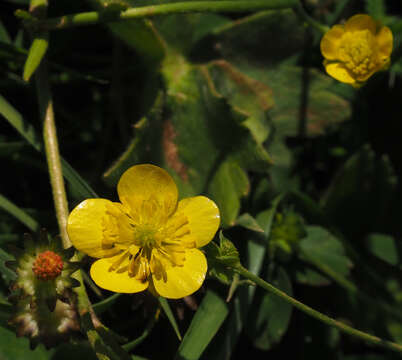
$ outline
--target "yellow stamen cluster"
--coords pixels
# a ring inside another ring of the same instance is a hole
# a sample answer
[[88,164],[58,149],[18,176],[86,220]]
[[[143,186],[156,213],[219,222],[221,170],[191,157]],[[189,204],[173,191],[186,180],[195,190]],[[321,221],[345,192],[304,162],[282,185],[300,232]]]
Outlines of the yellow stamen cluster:
[[[131,211],[123,209],[123,214],[110,205],[103,221],[104,243],[116,249],[118,257],[110,266],[109,271],[127,271],[129,276],[144,282],[148,279],[151,273],[158,279],[167,277],[166,272],[166,267],[175,266],[183,266],[185,259],[185,249],[196,248],[195,241],[186,241],[183,237],[190,234],[187,217],[182,214],[171,218],[167,217],[162,205],[152,198],[144,201],[137,207],[138,211]],[[130,234],[130,241],[124,242],[119,242],[118,234],[120,234],[122,216],[125,217],[127,229],[122,231]]]

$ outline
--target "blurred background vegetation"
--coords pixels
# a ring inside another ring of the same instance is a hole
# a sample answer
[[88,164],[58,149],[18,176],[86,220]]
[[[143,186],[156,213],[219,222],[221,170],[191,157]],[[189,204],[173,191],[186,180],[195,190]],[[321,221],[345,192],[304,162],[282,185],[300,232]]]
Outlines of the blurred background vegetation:
[[[221,209],[223,233],[237,246],[244,266],[313,308],[370,333],[402,344],[402,297],[401,278],[402,196],[400,178],[402,174],[401,109],[402,89],[401,2],[374,0],[305,0],[304,7],[313,18],[330,26],[358,13],[367,13],[393,30],[394,46],[390,70],[375,75],[359,90],[335,81],[324,73],[319,45],[322,34],[309,27],[290,9],[261,11],[256,13],[172,15],[150,19],[77,27],[50,32],[47,56],[61,154],[65,160],[64,172],[70,209],[87,197],[117,198],[115,187],[121,174],[133,164],[152,163],[166,168],[178,184],[181,197],[207,194]],[[293,309],[281,300],[257,288],[246,286],[210,263],[210,276],[199,292],[183,300],[169,301],[175,321],[164,312],[153,322],[159,304],[150,293],[115,296],[92,285],[87,288],[93,304],[109,298],[106,306],[96,308],[105,325],[127,340],[140,339],[131,352],[135,359],[231,359],[293,356],[298,359],[392,359],[397,355],[365,345]],[[12,274],[3,263],[9,259],[7,244],[21,245],[21,233],[44,226],[55,236],[58,232],[41,135],[41,127],[35,83],[21,78],[32,38],[13,14],[18,9],[27,9],[27,0],[0,0],[0,154],[2,166],[0,186],[0,359],[96,359],[95,354],[82,336],[48,351],[42,345],[32,352],[26,339],[16,337],[7,321],[12,309],[7,301]],[[108,8],[109,0],[73,1],[49,1],[48,17]],[[128,0],[128,6],[142,6],[174,2],[167,0]],[[173,330],[176,324],[185,338],[181,343]],[[230,286],[235,291],[229,302],[225,302]]]

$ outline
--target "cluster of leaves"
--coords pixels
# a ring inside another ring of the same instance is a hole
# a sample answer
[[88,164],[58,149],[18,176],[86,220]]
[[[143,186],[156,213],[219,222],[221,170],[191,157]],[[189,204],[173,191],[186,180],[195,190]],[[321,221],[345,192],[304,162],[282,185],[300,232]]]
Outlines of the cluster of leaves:
[[[292,10],[265,11],[254,14],[188,14],[75,28],[51,32],[47,50],[63,166],[71,208],[84,199],[102,194],[105,199],[117,197],[113,192],[121,173],[136,163],[154,163],[167,169],[178,183],[181,198],[205,193],[220,206],[223,230],[218,245],[214,243],[205,250],[210,257],[209,278],[199,293],[180,302],[155,301],[150,294],[111,296],[91,284],[89,292],[95,308],[107,327],[131,341],[126,348],[136,354],[133,358],[238,359],[243,350],[256,357],[289,356],[353,360],[364,355],[372,359],[389,359],[392,355],[365,346],[297,312],[275,296],[249,285],[213,258],[222,260],[221,252],[226,249],[224,261],[231,262],[229,238],[238,249],[242,264],[280,289],[319,310],[382,337],[402,342],[402,325],[400,273],[402,194],[399,179],[402,174],[400,105],[402,65],[400,5],[379,0],[355,1],[305,1],[313,16],[329,25],[363,10],[392,28],[396,42],[390,72],[375,75],[363,89],[355,90],[324,75],[318,46],[321,35],[306,27]],[[0,357],[5,359],[28,358],[32,359],[97,358],[92,349],[83,340],[48,351],[40,347],[31,353],[25,339],[16,339],[7,322],[11,311],[7,298],[11,274],[3,263],[10,259],[6,245],[20,242],[18,235],[28,228],[34,231],[41,225],[57,231],[40,130],[34,85],[21,80],[30,40],[29,35],[12,15],[13,10],[29,4],[23,0],[4,0],[0,7],[0,155],[4,165],[0,191],[0,292]],[[111,8],[109,0],[93,0],[86,2],[59,1],[50,4],[49,17],[90,10]],[[169,0],[127,0],[123,3],[135,7],[173,2]],[[175,336],[181,332],[185,332],[182,342]]]

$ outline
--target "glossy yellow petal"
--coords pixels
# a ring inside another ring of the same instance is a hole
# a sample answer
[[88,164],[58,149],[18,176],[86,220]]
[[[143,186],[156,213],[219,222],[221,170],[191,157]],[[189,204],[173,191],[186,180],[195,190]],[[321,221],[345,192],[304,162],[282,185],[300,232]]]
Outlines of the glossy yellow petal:
[[349,73],[347,70],[341,63],[337,62],[330,62],[324,61],[324,65],[327,73],[334,78],[339,81],[350,84],[354,84],[356,81]]
[[391,55],[393,47],[393,36],[391,31],[388,27],[384,26],[379,30],[379,31],[376,36],[376,40],[378,47],[379,52],[379,56],[384,60],[382,61],[386,61],[389,56]]
[[114,263],[118,262],[121,255],[118,255],[113,257],[101,259],[93,263],[90,270],[90,274],[95,283],[100,287],[107,290],[122,293],[134,293],[144,291],[148,286],[148,281],[143,282],[135,278],[128,275],[128,261],[126,260],[127,264],[124,268],[124,272],[120,269],[116,271],[109,271],[111,267]]
[[204,196],[197,196],[195,197],[187,198],[180,201],[175,215],[172,220],[175,218],[185,216],[188,222],[185,228],[189,228],[190,232],[189,236],[195,241],[197,247],[202,247],[211,241],[218,229],[220,224],[220,216],[219,209],[213,201]]
[[207,269],[207,262],[203,253],[197,249],[190,249],[185,252],[186,259],[183,266],[170,267],[166,268],[166,279],[160,276],[159,281],[155,276],[152,279],[155,289],[161,296],[172,299],[178,299],[190,295],[199,289],[204,281]]
[[133,212],[132,216],[135,220],[139,217],[168,215],[172,214],[176,207],[178,194],[177,186],[169,174],[162,168],[149,164],[143,164],[134,166],[128,169],[122,176],[119,181],[117,188],[118,194],[121,202]]
[[364,14],[358,14],[353,16],[349,19],[347,21],[345,24],[345,30],[348,31],[371,30],[369,31],[373,34],[377,33],[376,32],[377,24],[371,16]]
[[112,247],[112,245],[104,241],[105,237],[104,230],[105,232],[105,220],[110,217],[108,209],[114,208],[113,202],[105,199],[87,199],[74,208],[68,217],[67,230],[70,239],[75,248],[90,256],[99,258],[109,256],[116,254],[117,250]]
[[341,25],[335,25],[325,34],[321,40],[320,45],[321,52],[324,57],[329,60],[334,60],[337,58],[337,54],[340,42],[342,37],[344,33],[344,27]]

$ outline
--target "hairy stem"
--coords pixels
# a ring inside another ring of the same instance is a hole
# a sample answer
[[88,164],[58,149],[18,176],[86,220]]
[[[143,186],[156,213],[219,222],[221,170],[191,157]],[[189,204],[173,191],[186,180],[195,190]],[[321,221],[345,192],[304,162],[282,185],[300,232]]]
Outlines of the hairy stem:
[[259,277],[240,265],[234,269],[237,272],[244,277],[252,281],[257,285],[279,297],[296,308],[309,315],[330,326],[334,327],[347,334],[361,339],[370,344],[378,346],[402,353],[402,345],[389,341],[380,338],[356,329],[345,324],[317,311],[310,307],[291,297],[285,293]]

